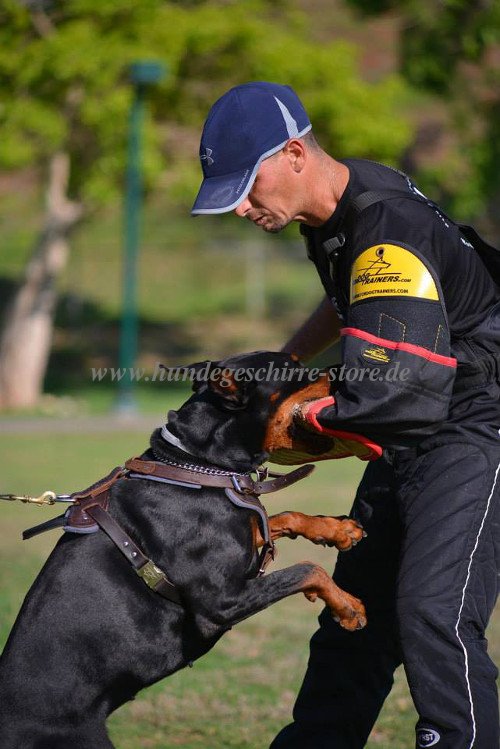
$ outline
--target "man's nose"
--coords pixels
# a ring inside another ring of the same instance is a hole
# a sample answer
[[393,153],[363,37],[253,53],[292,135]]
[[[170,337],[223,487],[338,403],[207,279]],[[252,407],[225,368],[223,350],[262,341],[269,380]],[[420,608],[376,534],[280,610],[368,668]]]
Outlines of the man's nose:
[[244,217],[247,212],[251,207],[250,201],[246,198],[236,207],[234,211],[237,216],[240,217]]

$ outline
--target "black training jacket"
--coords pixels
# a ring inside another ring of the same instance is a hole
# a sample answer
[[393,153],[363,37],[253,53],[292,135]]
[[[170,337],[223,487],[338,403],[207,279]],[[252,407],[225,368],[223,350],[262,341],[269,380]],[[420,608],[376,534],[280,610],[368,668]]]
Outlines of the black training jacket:
[[[354,216],[351,200],[367,191],[392,189],[405,191],[410,196],[421,195],[408,177],[380,164],[356,159],[347,159],[342,162],[350,169],[349,183],[334,213],[324,225],[315,229],[301,225],[310,258],[315,264],[326,292],[344,323],[342,337],[344,372],[351,375],[336,384],[335,405],[321,410],[318,420],[324,427],[361,434],[387,447],[411,446],[432,434],[447,420],[484,419],[493,430],[500,428],[500,405],[486,398],[481,409],[460,407],[454,414],[451,406],[457,368],[478,361],[492,361],[500,355],[500,292],[476,251],[456,226],[436,206],[404,197],[378,202]],[[365,376],[354,378],[353,368],[366,371]],[[367,375],[375,367],[381,371],[377,377]]]

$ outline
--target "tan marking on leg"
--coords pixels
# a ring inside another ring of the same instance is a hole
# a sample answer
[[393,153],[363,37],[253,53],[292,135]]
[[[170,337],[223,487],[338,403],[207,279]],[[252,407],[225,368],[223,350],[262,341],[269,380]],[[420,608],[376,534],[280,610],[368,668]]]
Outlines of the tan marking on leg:
[[272,541],[284,537],[293,539],[298,536],[302,536],[314,543],[335,547],[342,551],[346,551],[359,542],[365,534],[361,526],[355,521],[348,518],[324,516],[312,516],[299,512],[292,512],[288,511],[269,517]]
[[264,541],[262,534],[260,530],[259,523],[255,514],[253,514],[250,518],[251,527],[252,531],[253,543],[253,547],[257,548],[263,545]]
[[344,628],[351,631],[363,628],[367,623],[365,608],[361,601],[338,587],[323,568],[316,565],[311,572],[305,579],[302,585],[302,590],[307,599],[314,602],[319,596],[330,609],[335,620]]

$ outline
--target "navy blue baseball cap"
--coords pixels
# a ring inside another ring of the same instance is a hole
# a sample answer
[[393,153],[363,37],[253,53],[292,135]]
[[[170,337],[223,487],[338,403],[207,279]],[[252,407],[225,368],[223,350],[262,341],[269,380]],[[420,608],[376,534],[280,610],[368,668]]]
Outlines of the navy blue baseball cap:
[[212,106],[204,126],[200,146],[200,158],[204,178],[192,209],[192,215],[225,213],[234,209],[243,201],[250,191],[262,161],[282,149],[289,139],[305,135],[311,128],[311,123],[301,102],[291,87],[270,82],[251,82],[231,88]]

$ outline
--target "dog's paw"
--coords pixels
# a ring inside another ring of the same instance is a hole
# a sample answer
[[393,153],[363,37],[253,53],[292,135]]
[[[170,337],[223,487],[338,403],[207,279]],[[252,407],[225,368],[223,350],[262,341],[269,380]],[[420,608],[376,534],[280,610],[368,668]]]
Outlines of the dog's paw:
[[361,600],[340,588],[336,584],[324,569],[317,565],[313,565],[303,582],[302,591],[308,600],[313,601],[320,597],[330,609],[332,617],[344,628],[351,631],[363,628],[367,622],[365,608]]
[[353,547],[367,535],[360,524],[356,521],[346,517],[315,516],[310,539],[313,543],[331,547],[335,546],[340,551],[347,551]]
[[337,518],[339,524],[334,544],[339,551],[348,551],[360,541],[367,536],[367,535],[362,526],[355,520],[348,518]]
[[346,604],[342,611],[334,613],[333,616],[334,620],[340,624],[340,626],[349,631],[355,631],[363,628],[367,625],[367,620],[365,608],[362,602],[358,599],[343,592],[346,599]]

